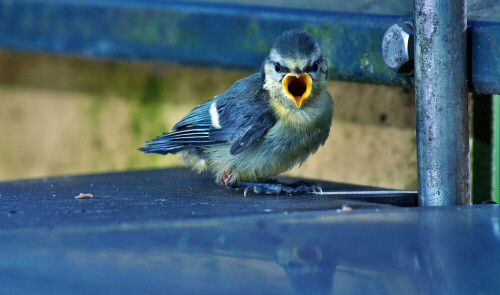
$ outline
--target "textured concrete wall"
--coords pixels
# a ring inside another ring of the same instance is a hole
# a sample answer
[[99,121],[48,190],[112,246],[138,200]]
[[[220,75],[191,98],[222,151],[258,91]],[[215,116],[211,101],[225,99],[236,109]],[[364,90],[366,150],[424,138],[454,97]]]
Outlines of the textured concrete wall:
[[[226,89],[239,78],[246,76],[250,72],[188,67],[168,64],[94,60],[37,54],[0,52],[0,180],[68,174],[167,166],[182,164],[175,156],[144,155],[135,150],[145,141],[169,129],[173,124],[192,108]],[[290,174],[313,178],[406,189],[416,189],[416,163],[414,105],[413,92],[407,89],[329,81],[328,88],[335,102],[335,113],[331,136],[325,146],[300,167],[293,169]]]

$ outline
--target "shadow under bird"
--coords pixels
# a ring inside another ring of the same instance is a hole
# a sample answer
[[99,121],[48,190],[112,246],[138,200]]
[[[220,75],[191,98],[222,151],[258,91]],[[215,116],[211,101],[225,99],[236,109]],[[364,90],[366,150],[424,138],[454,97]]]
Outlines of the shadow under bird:
[[303,181],[291,184],[286,184],[269,179],[300,164],[320,146],[324,144],[329,134],[333,112],[333,101],[326,89],[326,81],[328,74],[328,66],[319,46],[310,34],[295,30],[285,32],[276,39],[259,72],[237,81],[227,90],[195,108],[173,127],[172,132],[163,134],[148,142],[139,150],[146,153],[173,154],[180,152],[187,164],[200,171],[207,169],[215,175],[217,183],[228,187],[245,188],[245,196],[248,191],[268,194],[320,192],[321,188],[317,184]]

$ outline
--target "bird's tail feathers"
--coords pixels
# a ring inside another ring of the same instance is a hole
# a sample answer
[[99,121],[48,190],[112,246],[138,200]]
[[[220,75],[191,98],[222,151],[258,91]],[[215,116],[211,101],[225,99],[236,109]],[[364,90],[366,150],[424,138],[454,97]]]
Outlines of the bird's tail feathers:
[[170,142],[167,138],[167,140],[161,140],[153,139],[155,140],[147,141],[144,146],[138,149],[138,150],[143,152],[146,153],[156,153],[164,155],[169,154],[169,153],[174,154],[185,148],[181,145]]
[[211,140],[208,135],[209,127],[201,126],[189,126],[169,133],[165,133],[152,140],[146,142],[144,147],[139,148],[139,150],[145,153],[156,153],[164,155],[167,154],[174,154],[187,148],[200,147],[221,143],[222,142]]

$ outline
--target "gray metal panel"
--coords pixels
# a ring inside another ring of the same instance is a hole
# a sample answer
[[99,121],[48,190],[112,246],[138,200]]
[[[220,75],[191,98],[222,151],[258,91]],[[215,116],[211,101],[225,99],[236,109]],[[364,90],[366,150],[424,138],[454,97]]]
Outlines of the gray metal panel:
[[329,61],[331,78],[335,79],[411,86],[412,77],[399,76],[386,67],[378,51],[384,32],[400,16],[394,15],[368,15],[330,11],[305,10],[283,7],[252,6],[221,3],[217,4],[190,2],[160,1],[131,1],[119,2],[106,0],[85,2],[69,0],[63,1],[46,0],[42,1],[0,1],[0,47],[17,50],[40,51],[96,57],[171,61],[190,64],[258,69],[266,56],[274,39],[287,29],[298,28],[311,32],[321,44]]
[[[376,194],[376,188],[334,183],[321,183],[327,192],[352,193],[347,200],[334,196],[242,196],[242,192],[216,186],[210,175],[193,173],[185,169],[164,169],[25,180],[0,183],[0,283],[2,294],[288,294],[493,294],[499,289],[500,262],[500,207],[496,205],[436,208],[400,208],[380,203],[413,205],[417,194],[386,189],[385,195]],[[93,193],[94,199],[74,199],[80,193]]]
[[[93,57],[172,61],[179,63],[242,68],[258,69],[273,40],[285,30],[293,28],[303,29],[312,33],[321,44],[329,61],[332,79],[395,85],[413,86],[412,76],[397,75],[385,66],[380,51],[383,34],[397,20],[410,18],[412,9],[412,1],[350,1],[346,0],[332,2],[280,1],[271,5],[268,1],[209,2],[171,1],[150,0],[146,1],[129,0],[125,1],[103,0],[82,1],[76,0],[22,0],[18,1],[0,0],[0,48],[27,51],[43,51],[66,54],[75,54]],[[497,54],[500,42],[496,42],[500,32],[500,20],[495,11],[500,11],[500,2],[476,2],[471,5],[470,15],[479,22],[470,21],[473,44],[471,55],[472,69],[471,87],[480,92],[500,93],[500,61]]]
[[[199,218],[233,216],[326,209],[340,209],[344,203],[354,208],[382,208],[388,205],[415,206],[417,198],[416,193],[391,190],[384,190],[388,193],[377,194],[381,189],[370,187],[328,182],[320,182],[326,192],[345,193],[340,195],[284,195],[276,196],[248,194],[245,199],[242,191],[231,190],[215,184],[213,176],[208,174],[197,174],[186,169],[163,169],[117,173],[25,180],[0,183],[0,230],[31,227],[48,227],[64,225],[74,225],[85,226],[94,224],[105,225],[127,222],[137,222],[175,220],[190,218]],[[80,200],[73,198],[81,193],[91,193],[96,198]],[[353,195],[345,195],[354,191],[360,192]],[[290,181],[294,179],[281,178]]]

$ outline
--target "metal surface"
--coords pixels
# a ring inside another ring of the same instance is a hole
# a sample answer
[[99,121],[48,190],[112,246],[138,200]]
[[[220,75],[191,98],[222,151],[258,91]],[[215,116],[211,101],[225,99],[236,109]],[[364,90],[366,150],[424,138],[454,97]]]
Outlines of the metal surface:
[[[381,194],[379,188],[327,182],[319,182],[325,192],[337,193],[337,195],[258,195],[250,194],[244,199],[242,190],[238,191],[229,189],[216,185],[211,174],[197,174],[186,169],[164,169],[102,174],[15,181],[0,183],[0,230],[28,227],[46,227],[57,226],[62,224],[84,226],[95,224],[117,224],[125,222],[150,222],[166,220],[178,220],[188,218],[199,218],[249,215],[250,214],[266,214],[276,212],[289,212],[326,209],[341,209],[343,205],[353,208],[383,208],[391,205],[406,206],[415,206],[417,199],[416,193],[408,193],[404,191],[387,190],[387,194]],[[81,193],[94,195],[92,199],[73,199]],[[280,178],[286,181],[293,181],[293,178]]]
[[467,24],[465,12],[465,0],[449,2],[448,0],[416,0],[415,5],[416,54],[415,59],[415,86],[416,106],[419,206],[434,206],[458,204],[466,204],[470,202],[469,167],[469,138],[468,127],[467,82],[466,30]]
[[408,22],[400,22],[390,27],[384,35],[382,43],[382,56],[387,66],[397,73],[404,73],[408,74],[413,73],[414,67],[414,36],[413,25]]
[[[471,89],[479,93],[496,94],[500,94],[500,66],[496,65],[496,62],[500,62],[500,55],[497,53],[500,52],[500,19],[500,1],[496,0],[467,0],[467,20],[469,29],[468,36],[469,66],[468,67],[469,77],[468,77]],[[483,54],[487,52],[492,54]]]
[[372,210],[302,212],[260,214],[227,218],[182,219],[178,221],[140,222],[102,225],[99,221],[77,225],[62,222],[52,227],[33,228],[28,226],[0,231],[0,282],[3,294],[300,294],[493,294],[497,294],[500,287],[500,250],[500,207],[495,204],[470,207],[380,209],[377,213]]
[[120,2],[108,0],[92,1],[65,0],[11,1],[1,0],[0,5],[0,48],[19,50],[42,51],[98,57],[173,61],[178,63],[254,69],[258,69],[268,53],[274,39],[287,29],[298,28],[311,32],[320,43],[330,64],[330,79],[412,86],[412,77],[399,77],[385,66],[380,53],[380,41],[386,29],[398,19],[399,15],[369,15],[322,10],[304,10],[286,7],[276,7],[256,6],[226,3],[211,3],[164,1],[130,1]]
[[[380,50],[382,37],[387,29],[402,18],[407,18],[412,13],[412,1],[382,0],[344,1],[281,1],[271,3],[267,1],[218,1],[218,3],[181,1],[96,0],[90,1],[68,0],[22,0],[16,1],[0,0],[0,48],[27,51],[42,51],[95,57],[170,61],[189,64],[258,69],[275,38],[287,29],[298,28],[311,32],[319,41],[329,62],[331,79],[407,86],[413,85],[413,77],[397,75],[385,66]],[[496,41],[500,32],[500,18],[494,13],[500,9],[500,2],[491,2],[486,10],[482,5],[475,5],[469,11],[478,22],[470,21],[472,38],[474,42],[471,54],[471,85],[477,92],[500,93],[500,61],[498,55],[500,42]]]
[[[408,15],[412,13],[413,4],[413,0],[358,0],[354,1],[346,0],[329,1],[319,0],[311,0],[307,1],[299,0],[275,0],[271,1],[267,0],[198,0],[195,2],[206,3],[214,3],[225,4],[230,3],[244,5],[260,6],[280,8],[290,8],[314,10],[329,11],[338,11],[355,13],[387,15],[389,11],[392,15]],[[181,0],[177,2],[194,2],[191,0]],[[487,0],[491,2],[496,0]]]

